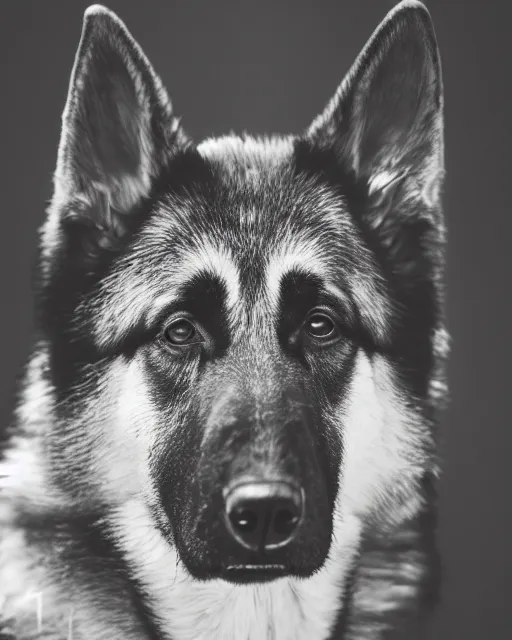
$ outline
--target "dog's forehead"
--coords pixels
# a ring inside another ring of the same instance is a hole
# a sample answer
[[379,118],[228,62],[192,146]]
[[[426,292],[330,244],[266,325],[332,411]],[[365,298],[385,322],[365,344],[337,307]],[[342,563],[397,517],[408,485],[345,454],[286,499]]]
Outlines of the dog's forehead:
[[[150,218],[125,256],[121,257],[101,288],[106,322],[97,335],[107,333],[105,325],[120,322],[128,329],[138,323],[142,317],[147,324],[178,298],[183,287],[199,276],[211,276],[222,283],[228,309],[238,309],[238,320],[249,306],[274,311],[278,309],[281,283],[288,272],[300,272],[315,276],[326,289],[351,297],[368,308],[366,315],[375,315],[372,307],[380,300],[385,304],[385,295],[381,295],[379,277],[371,255],[359,235],[342,194],[313,176],[296,170],[293,141],[285,138],[264,140],[226,138],[208,141],[197,147],[201,157],[206,163],[207,171],[190,177],[186,189],[170,190],[159,199]],[[114,319],[113,309],[119,310],[118,317]]]
[[[339,256],[356,253],[357,237],[343,198],[327,185],[295,170],[292,143],[286,139],[255,141],[228,138],[208,141],[197,148],[207,168],[202,167],[196,177],[188,175],[186,187],[169,189],[161,198],[133,250],[140,268],[154,272],[168,270],[181,271],[184,278],[192,276],[194,271],[208,271],[225,278],[228,273],[237,273],[243,288],[260,285],[270,265],[280,262],[289,269],[295,266],[324,275],[335,268]],[[143,252],[144,261],[138,257]]]
[[248,246],[277,241],[275,231],[293,227],[296,234],[314,233],[316,228],[330,227],[334,234],[346,233],[351,227],[347,209],[343,196],[305,172],[297,171],[293,139],[277,137],[259,140],[248,138],[224,138],[208,140],[197,147],[197,151],[203,163],[200,169],[187,167],[186,187],[178,195],[171,189],[167,199],[164,197],[158,218],[162,226],[169,225],[177,236],[192,227],[194,237],[206,232],[236,244],[238,252]]
[[238,260],[258,270],[260,258],[267,261],[273,251],[284,252],[286,247],[308,246],[322,234],[323,249],[318,256],[332,248],[337,254],[351,252],[358,240],[344,197],[327,184],[304,172],[298,171],[296,166],[293,140],[286,138],[252,139],[232,138],[209,139],[197,148],[207,167],[195,177],[191,177],[184,191],[170,191],[162,200],[148,228],[148,233],[156,244],[160,241],[163,251],[179,249],[207,243],[235,253]]

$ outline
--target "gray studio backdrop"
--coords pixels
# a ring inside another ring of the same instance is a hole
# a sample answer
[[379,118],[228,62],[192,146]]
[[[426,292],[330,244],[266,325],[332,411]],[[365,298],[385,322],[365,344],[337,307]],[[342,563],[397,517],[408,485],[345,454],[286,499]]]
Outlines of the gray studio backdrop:
[[[510,226],[510,77],[510,25],[506,1],[432,0],[428,4],[434,19],[443,58],[446,96],[446,144],[447,176],[445,206],[449,229],[448,298],[449,327],[454,337],[450,374],[453,400],[444,424],[446,469],[442,487],[441,543],[445,559],[444,602],[437,614],[430,638],[438,640],[505,640],[512,637],[507,608],[511,584],[509,509],[510,398],[505,393],[506,378],[505,361],[510,355],[508,292]],[[111,0],[105,3],[123,18],[163,78],[187,130],[196,138],[224,132],[297,132],[304,128],[329,98],[367,38],[394,3],[390,0],[267,0],[216,2],[209,0]],[[80,32],[83,11],[88,3],[75,0],[6,0],[0,4],[0,192],[2,205],[0,235],[0,425],[7,422],[16,375],[27,354],[31,323],[31,265],[38,227],[51,192],[51,180],[68,80]]]

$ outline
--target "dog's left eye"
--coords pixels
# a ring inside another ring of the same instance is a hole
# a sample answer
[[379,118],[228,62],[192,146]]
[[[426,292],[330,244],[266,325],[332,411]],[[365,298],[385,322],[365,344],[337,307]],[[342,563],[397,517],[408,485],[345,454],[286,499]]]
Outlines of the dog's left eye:
[[321,313],[313,313],[307,320],[304,327],[308,334],[314,338],[319,339],[325,339],[334,337],[336,330],[336,325],[328,315]]
[[203,341],[201,336],[192,322],[185,318],[179,318],[170,323],[164,330],[163,335],[166,342],[174,346],[184,346],[199,343]]

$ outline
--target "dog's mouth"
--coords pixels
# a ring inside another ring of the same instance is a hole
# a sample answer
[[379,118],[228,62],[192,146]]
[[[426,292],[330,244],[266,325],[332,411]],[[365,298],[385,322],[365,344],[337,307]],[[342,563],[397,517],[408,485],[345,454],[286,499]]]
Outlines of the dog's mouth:
[[228,582],[236,584],[263,583],[272,581],[287,575],[286,567],[281,564],[242,564],[240,565],[230,565],[222,572],[222,578]]

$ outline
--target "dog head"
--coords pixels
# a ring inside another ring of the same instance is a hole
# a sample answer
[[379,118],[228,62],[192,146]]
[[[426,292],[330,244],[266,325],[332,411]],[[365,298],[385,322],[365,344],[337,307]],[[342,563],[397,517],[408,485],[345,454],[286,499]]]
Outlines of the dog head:
[[47,439],[52,478],[83,508],[114,509],[132,499],[142,501],[193,577],[246,581],[287,575],[309,576],[320,568],[350,517],[387,527],[415,507],[422,476],[435,470],[434,410],[443,391],[440,375],[442,356],[441,284],[444,237],[439,195],[443,176],[442,91],[439,57],[429,14],[419,2],[402,2],[380,25],[323,113],[302,135],[261,139],[232,136],[193,143],[185,133],[162,84],[144,54],[117,17],[98,5],[87,10],[64,113],[53,200],[42,233],[40,321],[56,426]]

